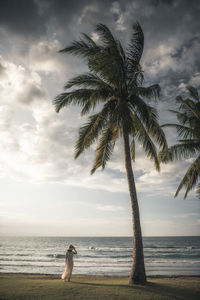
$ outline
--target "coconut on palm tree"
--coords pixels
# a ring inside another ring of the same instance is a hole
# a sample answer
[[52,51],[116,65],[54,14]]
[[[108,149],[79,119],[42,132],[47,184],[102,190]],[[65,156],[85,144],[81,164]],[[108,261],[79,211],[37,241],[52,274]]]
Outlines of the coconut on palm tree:
[[156,170],[160,171],[160,164],[157,152],[157,146],[164,151],[168,149],[165,135],[158,123],[158,118],[156,109],[146,103],[142,98],[150,98],[159,96],[160,88],[157,84],[147,87],[142,87],[143,79],[143,72],[140,64],[140,60],[142,55],[144,42],[144,37],[142,29],[139,23],[133,24],[132,37],[125,52],[119,40],[114,37],[108,27],[102,24],[96,25],[96,31],[101,42],[97,43],[84,33],[81,40],[72,42],[72,44],[60,51],[80,56],[85,59],[88,66],[89,72],[75,77],[68,81],[65,86],[66,92],[60,94],[56,97],[54,102],[57,113],[62,108],[70,104],[80,106],[82,116],[88,113],[96,108],[100,111],[89,116],[88,122],[79,129],[79,136],[75,148],[75,159],[86,149],[90,147],[93,143],[97,143],[95,160],[91,171],[92,175],[99,167],[105,168],[107,162],[110,158],[117,140],[123,141],[124,147],[125,164],[132,209],[133,231],[133,264],[129,282],[144,284],[146,280],[143,251],[143,247],[138,203],[134,177],[131,160],[135,162],[135,143],[138,142],[142,145],[147,156],[154,161]]
[[184,187],[186,188],[184,198],[186,198],[189,192],[197,185],[197,192],[200,196],[200,183],[198,183],[200,176],[200,101],[198,91],[195,87],[191,86],[187,86],[187,90],[188,90],[192,98],[186,98],[185,100],[179,95],[176,99],[179,105],[179,110],[169,110],[175,114],[179,122],[178,124],[164,124],[163,127],[165,126],[172,127],[176,128],[179,138],[178,143],[169,148],[169,152],[168,159],[162,158],[162,151],[161,154],[161,159],[165,162],[168,160],[176,160],[194,158],[194,159],[180,183],[175,194],[175,198],[179,194],[180,190]]

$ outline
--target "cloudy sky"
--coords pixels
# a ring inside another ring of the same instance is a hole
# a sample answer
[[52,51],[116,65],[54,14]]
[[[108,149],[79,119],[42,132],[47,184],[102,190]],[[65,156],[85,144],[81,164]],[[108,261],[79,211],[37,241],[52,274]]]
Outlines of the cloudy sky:
[[[0,235],[49,235],[72,236],[127,236],[132,234],[130,205],[123,159],[123,150],[120,140],[117,144],[114,155],[104,171],[100,170],[90,177],[90,171],[94,156],[93,148],[86,152],[79,159],[74,160],[74,144],[77,137],[78,127],[86,121],[80,117],[78,108],[68,107],[59,114],[55,113],[52,101],[57,94],[63,91],[63,84],[73,76],[87,70],[82,60],[57,52],[73,40],[80,38],[80,32],[84,32],[94,38],[98,38],[94,29],[96,24],[100,22],[109,26],[115,35],[126,46],[130,37],[132,22],[139,21],[143,29],[145,37],[145,47],[142,59],[146,85],[159,83],[162,91],[159,103],[155,104],[159,112],[161,124],[175,119],[167,110],[176,107],[175,98],[178,94],[184,95],[186,85],[191,84],[199,88],[200,84],[199,55],[200,44],[199,29],[200,2],[193,0],[135,0],[129,1],[93,0],[0,0],[0,183],[1,187],[0,208]],[[168,235],[198,235],[200,227],[200,210],[199,201],[192,192],[187,200],[183,200],[183,194],[174,199],[174,193],[190,161],[184,161],[162,166],[161,174],[155,171],[152,162],[146,159],[141,149],[138,147],[134,167],[141,214],[142,229],[145,236]],[[170,146],[176,141],[176,132],[167,129],[166,133]]]

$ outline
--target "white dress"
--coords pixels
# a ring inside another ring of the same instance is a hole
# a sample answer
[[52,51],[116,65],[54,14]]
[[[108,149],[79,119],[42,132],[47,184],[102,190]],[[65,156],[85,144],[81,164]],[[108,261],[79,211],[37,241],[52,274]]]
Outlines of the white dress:
[[75,254],[78,252],[74,251],[76,252],[72,251],[67,251],[66,254],[66,259],[65,270],[61,277],[64,280],[66,280],[66,278],[70,278],[72,273],[73,267],[73,254]]

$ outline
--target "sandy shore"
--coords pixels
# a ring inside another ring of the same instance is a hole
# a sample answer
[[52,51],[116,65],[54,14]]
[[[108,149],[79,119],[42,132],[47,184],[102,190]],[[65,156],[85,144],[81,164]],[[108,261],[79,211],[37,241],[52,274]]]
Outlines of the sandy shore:
[[70,300],[87,299],[112,300],[139,299],[137,300],[154,299],[156,300],[165,299],[171,300],[176,299],[183,299],[187,300],[200,299],[200,277],[194,276],[152,277],[148,277],[148,283],[144,286],[135,285],[133,286],[128,285],[128,277],[99,276],[83,275],[73,275],[71,283],[64,283],[58,275],[22,274],[12,274],[0,273],[0,300],[15,299],[44,299],[49,300],[66,299]]

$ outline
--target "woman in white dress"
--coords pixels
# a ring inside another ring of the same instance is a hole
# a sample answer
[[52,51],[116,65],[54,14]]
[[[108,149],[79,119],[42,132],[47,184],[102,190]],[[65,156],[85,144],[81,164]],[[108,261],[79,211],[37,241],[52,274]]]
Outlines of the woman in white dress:
[[72,245],[70,245],[67,249],[66,253],[65,266],[65,270],[61,277],[66,283],[66,279],[68,279],[68,282],[70,282],[71,274],[72,276],[73,264],[73,255],[76,254],[77,254],[77,252],[74,246]]

